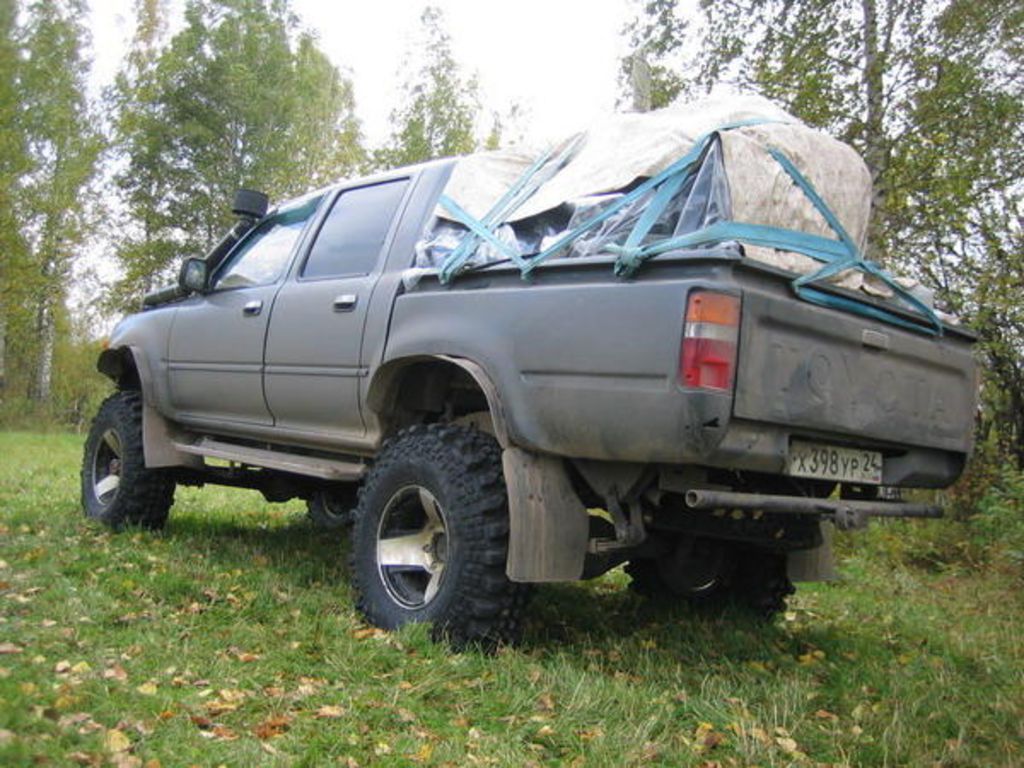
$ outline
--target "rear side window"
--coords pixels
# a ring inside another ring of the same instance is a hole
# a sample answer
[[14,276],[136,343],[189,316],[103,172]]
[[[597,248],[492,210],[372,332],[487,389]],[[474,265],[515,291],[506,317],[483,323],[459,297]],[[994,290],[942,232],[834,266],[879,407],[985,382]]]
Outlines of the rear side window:
[[408,179],[394,181],[345,191],[335,201],[312,247],[302,271],[302,278],[320,278],[369,274],[376,264],[392,222],[408,185]]

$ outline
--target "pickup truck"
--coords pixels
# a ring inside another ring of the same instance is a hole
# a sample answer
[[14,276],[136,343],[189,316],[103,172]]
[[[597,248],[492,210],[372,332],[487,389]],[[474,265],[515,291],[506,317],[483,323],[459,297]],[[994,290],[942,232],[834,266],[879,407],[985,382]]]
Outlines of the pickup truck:
[[[800,300],[790,289],[792,274],[749,258],[737,242],[663,253],[627,280],[614,275],[608,254],[553,260],[524,279],[514,264],[477,265],[446,285],[434,271],[414,268],[416,245],[432,220],[453,162],[444,160],[339,184],[267,210],[266,197],[242,191],[236,201],[239,224],[203,259],[186,259],[178,282],[116,326],[97,366],[117,387],[99,410],[86,441],[81,476],[84,513],[112,527],[165,525],[177,485],[223,484],[260,490],[268,500],[306,499],[314,523],[350,528],[351,571],[359,609],[368,621],[385,629],[424,620],[452,642],[514,642],[531,584],[592,578],[624,564],[637,591],[711,604],[729,600],[767,616],[782,608],[793,581],[829,577],[829,529],[861,526],[872,516],[939,516],[941,509],[894,498],[893,488],[943,488],[957,479],[971,450],[976,388],[971,334],[949,324],[939,334],[915,331],[909,310],[903,326]],[[835,286],[825,290],[861,303],[882,302]]]

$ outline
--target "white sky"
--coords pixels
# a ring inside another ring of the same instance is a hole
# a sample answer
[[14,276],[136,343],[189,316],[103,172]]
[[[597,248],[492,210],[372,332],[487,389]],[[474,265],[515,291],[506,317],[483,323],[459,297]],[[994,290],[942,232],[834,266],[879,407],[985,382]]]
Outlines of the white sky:
[[[558,138],[614,110],[619,56],[624,52],[620,33],[631,13],[630,0],[520,0],[512,5],[479,0],[433,0],[444,12],[456,57],[466,74],[478,73],[484,108],[503,112],[517,102],[528,114],[527,137],[544,143]],[[388,116],[398,97],[400,65],[419,26],[424,0],[291,0],[304,25],[318,34],[323,51],[353,79],[358,113],[370,144],[381,143],[388,136]],[[92,0],[92,28],[94,52],[93,87],[99,89],[113,80],[134,30],[132,0]],[[180,0],[171,0],[175,13],[172,29],[179,25],[183,4]]]

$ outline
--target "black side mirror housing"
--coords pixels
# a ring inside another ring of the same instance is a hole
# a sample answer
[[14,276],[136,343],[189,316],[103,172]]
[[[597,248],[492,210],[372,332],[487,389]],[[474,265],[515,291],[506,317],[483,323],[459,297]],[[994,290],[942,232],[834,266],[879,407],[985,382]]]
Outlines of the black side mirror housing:
[[209,275],[207,262],[203,258],[189,257],[183,262],[179,272],[178,282],[179,286],[186,294],[207,292]]

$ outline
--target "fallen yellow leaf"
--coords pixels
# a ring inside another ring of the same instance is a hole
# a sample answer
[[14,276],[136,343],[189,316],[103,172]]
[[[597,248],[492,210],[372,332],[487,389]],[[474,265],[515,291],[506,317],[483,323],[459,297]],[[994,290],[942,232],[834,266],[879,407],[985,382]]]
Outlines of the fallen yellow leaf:
[[345,713],[345,709],[343,707],[335,705],[323,705],[315,713],[315,718],[326,719],[330,719],[343,717]]
[[775,740],[778,746],[788,753],[792,754],[798,752],[798,746],[796,741],[789,737],[779,737]]
[[427,762],[431,760],[433,752],[433,745],[429,742],[424,742],[415,754],[409,756],[414,762]]
[[381,629],[374,627],[368,627],[355,630],[352,633],[352,637],[358,640],[362,640],[372,638],[378,638],[385,637],[386,633]]
[[125,752],[131,747],[131,742],[128,736],[118,729],[109,729],[104,736],[104,745],[107,750],[114,753]]
[[151,681],[144,683],[136,688],[137,692],[144,695],[154,695],[157,693],[158,689],[157,685]]

